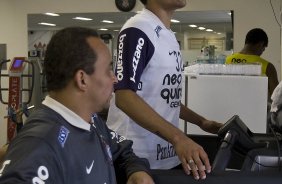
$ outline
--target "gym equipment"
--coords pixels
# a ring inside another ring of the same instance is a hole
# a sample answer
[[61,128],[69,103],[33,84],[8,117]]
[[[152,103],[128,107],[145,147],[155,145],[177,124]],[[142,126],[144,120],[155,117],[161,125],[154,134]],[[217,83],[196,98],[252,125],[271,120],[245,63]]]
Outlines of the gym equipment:
[[275,132],[272,134],[256,134],[250,131],[248,127],[243,123],[239,116],[235,115],[229,120],[225,124],[219,131],[218,136],[222,138],[222,142],[214,161],[212,170],[217,171],[223,171],[225,170],[229,160],[230,160],[232,151],[238,152],[245,157],[241,170],[249,171],[253,171],[272,170],[281,171],[280,154],[280,142],[281,138],[277,137]]
[[[15,57],[11,62],[8,72],[8,74],[2,74],[2,67],[11,60],[5,60],[0,63],[0,101],[4,104],[8,104],[8,117],[7,124],[8,122],[7,131],[7,142],[10,142],[14,138],[16,134],[17,124],[14,120],[13,116],[14,112],[21,112],[25,111],[25,107],[30,103],[32,95],[34,83],[34,65],[31,61],[27,61],[25,57]],[[7,88],[2,87],[3,78],[9,78],[9,87]],[[3,95],[4,92],[8,93],[8,100],[5,101],[3,98],[6,95]],[[29,73],[24,69],[27,67],[31,68]],[[23,125],[19,124],[18,130]]]
[[[210,158],[212,165],[212,173],[208,174],[206,180],[197,181],[191,176],[186,175],[182,170],[152,170],[152,175],[156,184],[162,184],[179,183],[177,184],[191,183],[222,184],[228,183],[231,184],[239,183],[258,184],[270,183],[275,184],[281,183],[282,179],[280,155],[281,134],[278,133],[282,132],[280,125],[282,121],[282,115],[281,120],[277,113],[276,122],[272,123],[275,129],[272,134],[265,134],[253,133],[237,115],[236,115],[229,119],[219,131],[217,136],[196,136],[195,140],[199,140],[206,145],[201,144],[210,156],[209,152],[217,151],[214,159]],[[235,159],[235,162],[239,162],[239,168],[227,168],[230,166],[230,162],[234,161],[233,155],[238,154],[244,159],[241,160]],[[193,138],[193,134],[188,136]],[[213,150],[210,148],[214,146]]]
[[[29,57],[28,60],[34,64],[34,84],[33,91],[30,104],[32,104],[36,107],[38,107],[42,102],[47,94],[46,80],[45,76],[43,72],[43,65],[44,61],[39,57]],[[28,69],[31,70],[31,68]],[[31,73],[31,71],[28,72]]]
[[11,107],[8,107],[8,115],[3,118],[9,118],[13,121],[12,122],[16,123],[16,133],[18,133],[23,126],[23,120],[22,116],[23,114],[27,117],[28,117],[30,113],[29,110],[35,107],[34,106],[34,105],[28,107],[25,103],[24,103],[21,108],[17,109],[19,110],[15,110]]
[[195,180],[191,175],[187,175],[180,169],[176,170],[152,170],[152,176],[154,180],[155,184],[211,184],[264,184],[268,183],[275,184],[281,184],[282,178],[281,172],[273,171],[275,172],[257,172],[247,171],[243,172],[239,171],[231,171],[233,170],[226,171],[212,171],[212,173],[208,174],[207,173],[207,178],[204,180]]

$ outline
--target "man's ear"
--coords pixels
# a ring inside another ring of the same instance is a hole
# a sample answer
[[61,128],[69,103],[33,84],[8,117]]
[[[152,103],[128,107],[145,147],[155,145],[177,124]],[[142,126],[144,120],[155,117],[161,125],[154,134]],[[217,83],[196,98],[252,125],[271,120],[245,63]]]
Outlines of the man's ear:
[[82,70],[78,70],[75,75],[74,79],[75,79],[74,81],[77,87],[82,90],[86,89],[86,86],[87,82],[86,84],[87,78],[86,80],[87,74]]

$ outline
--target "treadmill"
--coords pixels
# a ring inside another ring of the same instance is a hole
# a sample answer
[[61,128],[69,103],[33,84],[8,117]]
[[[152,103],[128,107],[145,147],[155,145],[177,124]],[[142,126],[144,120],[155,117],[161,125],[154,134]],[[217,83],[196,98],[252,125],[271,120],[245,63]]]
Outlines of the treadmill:
[[[219,131],[217,136],[206,136],[203,138],[206,145],[202,145],[208,154],[212,163],[212,172],[208,174],[206,180],[196,180],[191,176],[186,175],[183,170],[152,170],[155,183],[166,184],[173,184],[171,183],[184,184],[202,183],[211,184],[236,184],[240,183],[253,184],[264,184],[266,183],[277,184],[282,182],[282,167],[280,155],[281,149],[281,133],[278,127],[274,128],[275,131],[271,134],[258,134],[251,132],[237,114],[227,121]],[[213,146],[216,151],[214,158],[211,158],[209,153],[211,149],[207,149],[209,144],[218,146]],[[201,136],[196,137],[196,142]]]

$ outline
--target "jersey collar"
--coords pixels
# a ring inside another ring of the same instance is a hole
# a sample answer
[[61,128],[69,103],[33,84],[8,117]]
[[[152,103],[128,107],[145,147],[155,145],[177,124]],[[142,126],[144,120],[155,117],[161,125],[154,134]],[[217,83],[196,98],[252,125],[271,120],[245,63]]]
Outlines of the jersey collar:
[[154,21],[155,23],[156,24],[160,26],[164,29],[171,30],[167,28],[166,27],[163,23],[154,13],[149,10],[145,8],[143,8],[143,11],[142,9],[141,14],[146,15],[144,16],[148,15],[147,16],[149,15],[151,20],[149,21]]
[[78,128],[83,129],[89,131],[90,131],[90,127],[91,125],[80,117],[75,113],[62,104],[57,101],[49,96],[46,96],[45,100],[41,103],[52,109],[58,113],[69,123],[74,126]]

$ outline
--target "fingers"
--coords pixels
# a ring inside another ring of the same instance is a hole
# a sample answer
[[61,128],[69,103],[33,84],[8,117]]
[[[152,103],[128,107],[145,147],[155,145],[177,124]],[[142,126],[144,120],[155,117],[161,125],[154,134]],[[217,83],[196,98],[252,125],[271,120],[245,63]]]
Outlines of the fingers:
[[188,137],[185,137],[185,138],[178,141],[174,146],[174,147],[179,158],[182,164],[184,170],[186,174],[190,175],[192,173],[193,177],[197,180],[206,178],[206,173],[209,173],[211,170],[211,166],[207,155],[203,148]]
[[201,158],[202,162],[203,164],[204,162],[204,168],[205,166],[204,170],[208,173],[212,172],[211,171],[211,167],[207,154],[203,151],[202,155],[201,156],[202,160]]
[[202,148],[196,151],[195,150],[191,156],[187,155],[188,160],[184,158],[181,160],[183,168],[186,174],[190,175],[192,172],[193,177],[197,180],[206,178],[206,173],[210,173],[211,169],[211,164],[210,166],[209,160],[207,155]]
[[[188,164],[191,169],[193,175],[196,180],[199,180],[200,179],[198,171],[198,168],[196,164],[193,159],[189,159],[191,160],[188,160]],[[205,175],[204,178],[201,179],[205,179]]]
[[193,159],[189,159],[188,162],[188,166],[189,166],[194,178],[197,180],[199,180],[201,177],[201,179],[205,179],[206,178],[205,167],[202,163],[202,161],[201,160],[197,160],[197,162],[195,158],[195,162]]
[[184,170],[184,172],[188,175],[192,174],[191,173],[190,171],[191,169],[191,168],[188,163],[184,158],[182,161],[181,159],[182,166]]

